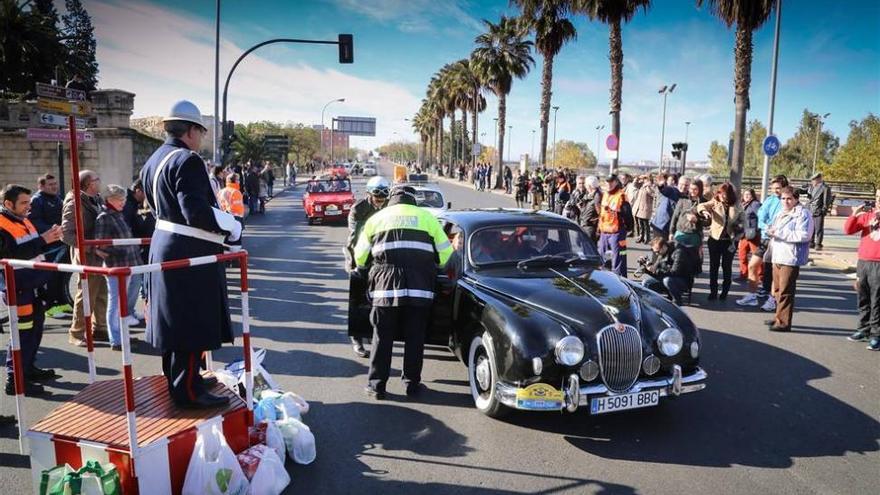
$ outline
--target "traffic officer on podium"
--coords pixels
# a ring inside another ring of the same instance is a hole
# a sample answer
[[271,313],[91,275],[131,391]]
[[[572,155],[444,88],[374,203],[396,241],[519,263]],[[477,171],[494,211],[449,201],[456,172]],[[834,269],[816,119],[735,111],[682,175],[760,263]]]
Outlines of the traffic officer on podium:
[[[204,162],[197,152],[207,131],[198,108],[190,101],[179,101],[163,120],[167,140],[147,161],[140,174],[148,202],[156,218],[156,227],[152,237],[149,259],[150,263],[221,254],[225,245],[238,241],[242,228],[232,215],[219,209]],[[152,345],[162,351],[163,367],[171,397],[178,406],[188,408],[208,408],[224,405],[229,399],[208,392],[210,385],[199,373],[202,353],[220,348],[223,343],[233,343],[224,265],[220,262],[177,270],[155,272],[148,274],[149,310],[147,337]]]
[[[346,251],[346,256],[348,264],[347,268],[352,274],[357,275],[356,265],[354,259],[353,251],[364,225],[371,216],[380,210],[386,205],[390,191],[390,183],[383,177],[377,176],[370,179],[366,185],[367,196],[356,202],[350,210],[348,218],[349,236]],[[369,351],[364,348],[363,339],[354,336],[350,336],[353,349],[356,355],[365,358],[369,356]],[[362,281],[358,278],[359,286],[363,285]]]
[[372,302],[370,320],[373,326],[373,347],[366,393],[377,399],[384,399],[386,383],[389,378],[394,337],[397,333],[405,337],[403,376],[407,395],[411,396],[420,394],[424,346],[430,310],[433,300],[438,268],[445,265],[452,253],[452,247],[437,219],[425,209],[418,207],[411,187],[393,190],[387,206],[369,218],[364,226],[354,251],[357,268],[370,266],[368,278],[368,293]]

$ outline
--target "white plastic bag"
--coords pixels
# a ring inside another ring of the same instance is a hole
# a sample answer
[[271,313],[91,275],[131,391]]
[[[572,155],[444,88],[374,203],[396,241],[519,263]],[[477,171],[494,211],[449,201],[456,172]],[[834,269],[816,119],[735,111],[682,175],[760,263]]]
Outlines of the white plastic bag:
[[260,455],[260,463],[252,479],[247,493],[250,495],[280,495],[290,483],[291,479],[284,466],[283,458],[279,458],[273,449],[269,448],[264,450]]
[[216,422],[199,428],[195,445],[187,470],[182,495],[244,495],[247,491],[249,484],[233,452],[226,442],[220,425]]
[[282,435],[274,421],[262,421],[249,429],[250,445],[263,444],[273,449],[282,461],[286,458],[286,446]]
[[315,438],[307,425],[294,418],[288,417],[276,423],[284,438],[287,449],[288,456],[298,464],[309,464],[315,460],[316,456],[316,449]]
[[262,401],[273,400],[278,413],[278,418],[282,419],[288,417],[299,419],[309,411],[309,404],[300,396],[292,392],[282,392],[274,390],[267,390],[262,392],[259,407],[264,403]]

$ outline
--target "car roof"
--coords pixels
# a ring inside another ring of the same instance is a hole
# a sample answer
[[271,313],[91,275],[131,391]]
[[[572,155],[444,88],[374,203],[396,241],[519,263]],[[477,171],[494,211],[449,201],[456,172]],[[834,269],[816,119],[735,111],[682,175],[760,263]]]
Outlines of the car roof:
[[467,231],[472,231],[483,227],[510,224],[526,225],[535,224],[558,224],[562,226],[570,227],[574,224],[564,217],[547,211],[537,211],[529,209],[503,208],[484,208],[482,209],[471,209],[448,211],[443,213],[441,217],[449,220]]

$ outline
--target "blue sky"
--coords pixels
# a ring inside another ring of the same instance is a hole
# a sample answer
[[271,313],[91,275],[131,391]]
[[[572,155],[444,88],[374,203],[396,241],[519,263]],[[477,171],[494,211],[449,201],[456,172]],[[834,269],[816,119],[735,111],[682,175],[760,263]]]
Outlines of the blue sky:
[[[343,96],[347,102],[331,106],[327,114],[375,116],[378,120],[377,138],[353,138],[353,145],[369,148],[397,138],[416,139],[404,119],[416,111],[429,79],[443,64],[469,56],[483,19],[496,20],[502,13],[515,14],[506,1],[448,0],[292,0],[260,1],[224,0],[222,17],[221,74],[225,74],[238,54],[251,45],[273,37],[332,39],[342,32],[355,35],[355,64],[339,66],[334,46],[282,45],[261,48],[240,65],[229,89],[229,118],[239,121],[266,119],[317,124],[324,102]],[[666,144],[684,138],[685,121],[691,121],[689,160],[705,159],[710,140],[724,141],[734,123],[733,88],[733,31],[689,0],[656,0],[647,14],[638,14],[623,30],[625,60],[622,121],[621,158],[625,161],[659,158],[662,99],[656,92],[661,85],[675,83],[679,85],[667,101]],[[829,2],[817,0],[788,1],[783,6],[775,132],[783,141],[794,134],[803,109],[830,114],[825,126],[845,141],[849,122],[880,111],[880,1]],[[135,116],[160,114],[177,98],[196,100],[205,114],[213,114],[213,41],[214,1],[85,1],[95,23],[102,87],[121,87],[137,94]],[[586,142],[593,149],[596,145],[596,125],[610,126],[608,115],[609,64],[607,58],[607,26],[576,16],[578,39],[563,48],[555,63],[554,105],[559,105],[557,138]],[[516,82],[508,99],[508,124],[512,126],[512,157],[532,151],[531,129],[538,129],[541,57],[535,53],[536,65],[526,79]],[[773,26],[772,19],[754,35],[750,118],[767,122]],[[498,103],[490,96],[489,109],[480,116],[488,144]]]

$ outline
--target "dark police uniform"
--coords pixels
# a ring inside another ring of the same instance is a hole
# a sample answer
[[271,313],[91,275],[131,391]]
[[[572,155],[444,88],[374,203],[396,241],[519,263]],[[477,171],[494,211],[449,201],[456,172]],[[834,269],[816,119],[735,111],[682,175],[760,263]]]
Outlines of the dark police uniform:
[[[369,198],[363,198],[354,204],[349,213],[348,218],[349,233],[346,252],[347,269],[350,271],[356,268],[353,254],[355,245],[366,221],[375,213],[382,209],[373,205]],[[363,347],[363,339],[350,334],[351,343],[354,347],[356,354],[362,357],[367,357],[368,353]],[[350,281],[350,291],[361,291],[361,294],[365,289],[365,284],[362,277],[353,277]],[[355,328],[350,326],[349,331]]]
[[[198,371],[202,351],[219,349],[223,343],[233,343],[233,334],[229,313],[224,264],[215,263],[189,268],[147,274],[149,309],[147,340],[163,352],[163,369],[172,397],[179,403],[191,403],[205,391]],[[149,263],[220,254],[224,251],[222,242],[227,233],[218,225],[213,209],[218,207],[203,160],[180,140],[169,138],[147,161],[140,174],[148,201],[157,219],[156,229],[153,233],[149,255]],[[169,224],[193,228],[220,239],[214,242],[169,230]]]
[[[17,311],[23,372],[27,378],[35,369],[36,354],[42,340],[44,321],[44,310],[42,302],[36,297],[35,290],[49,282],[51,272],[28,269],[19,269],[14,271],[17,300]],[[29,219],[18,217],[3,209],[0,213],[0,258],[20,259],[27,260],[39,256],[47,244]],[[8,377],[8,383],[12,383],[13,366],[10,340],[7,352],[6,365]]]
[[405,338],[403,377],[409,394],[420,383],[426,330],[433,298],[438,266],[444,266],[452,253],[452,247],[436,218],[428,211],[417,206],[413,195],[400,191],[394,191],[387,206],[372,216],[364,226],[354,251],[357,267],[369,266],[368,289],[372,304],[370,319],[374,329],[372,354],[368,379],[370,391],[383,394],[390,372],[394,336],[400,329]]

